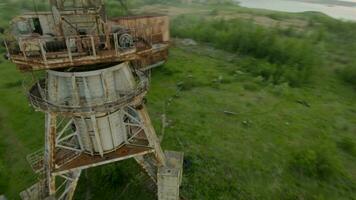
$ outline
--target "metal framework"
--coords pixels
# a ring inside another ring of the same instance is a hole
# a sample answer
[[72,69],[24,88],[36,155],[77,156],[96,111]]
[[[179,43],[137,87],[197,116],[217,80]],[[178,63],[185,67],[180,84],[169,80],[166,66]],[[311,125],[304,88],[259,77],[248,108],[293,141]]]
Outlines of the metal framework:
[[8,57],[22,71],[46,70],[46,76],[29,85],[27,95],[32,106],[37,110],[45,113],[45,147],[27,156],[27,160],[38,177],[37,183],[20,193],[23,200],[49,199],[68,200],[72,199],[82,170],[131,158],[135,159],[157,185],[157,195],[159,200],[178,200],[182,175],[183,153],[162,150],[143,100],[150,84],[147,70],[162,64],[167,59],[169,43],[169,22],[167,16],[136,16],[122,17],[109,21],[107,19],[103,0],[50,0],[51,12],[28,14],[15,18],[12,22],[12,30],[5,42]]
[[[165,165],[165,157],[153,128],[150,123],[146,110],[143,106],[139,111],[131,107],[126,107],[122,109],[126,119],[125,124],[128,131],[125,138],[125,142],[118,147],[115,151],[105,154],[99,155],[89,155],[85,153],[77,133],[73,128],[73,119],[59,116],[57,113],[46,113],[46,142],[44,151],[38,151],[27,157],[34,171],[43,175],[44,180],[40,180],[39,183],[42,183],[40,191],[45,194],[40,196],[46,196],[55,197],[55,199],[71,199],[78,181],[81,171],[88,168],[111,163],[130,158],[135,158],[144,168],[152,179],[156,181],[156,177],[157,167]],[[154,159],[148,165],[145,161],[145,155]],[[129,112],[137,114],[140,118],[132,116]],[[90,117],[95,120],[95,116]],[[41,155],[44,155],[41,160]],[[101,138],[95,137],[99,140]]]

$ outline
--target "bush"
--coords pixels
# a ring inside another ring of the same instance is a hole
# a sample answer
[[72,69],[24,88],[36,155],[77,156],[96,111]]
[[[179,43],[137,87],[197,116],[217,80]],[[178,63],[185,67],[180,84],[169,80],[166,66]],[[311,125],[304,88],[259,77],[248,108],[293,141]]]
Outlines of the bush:
[[257,91],[259,88],[257,84],[252,82],[248,82],[244,84],[243,83],[243,87],[245,90],[252,91]]
[[291,168],[299,177],[299,175],[316,178],[318,179],[325,180],[330,178],[341,173],[340,165],[338,160],[328,151],[324,151],[320,149],[315,150],[311,149],[306,149],[308,150],[304,150],[294,153],[294,154],[290,163]]
[[[284,33],[265,28],[242,20],[207,20],[197,17],[184,16],[176,18],[173,22],[172,34],[177,37],[188,38],[192,38],[198,41],[205,42],[213,44],[216,48],[223,49],[232,52],[236,52],[256,58],[249,61],[253,62],[244,66],[256,75],[265,77],[267,79],[271,79],[273,83],[277,84],[287,82],[292,86],[301,86],[309,81],[313,67],[318,63],[318,58],[315,48],[309,40],[304,38],[289,37]],[[258,60],[264,60],[261,62]]]
[[353,138],[345,137],[340,141],[339,140],[338,147],[340,148],[347,153],[349,153],[351,155],[356,156],[356,145],[354,141],[351,139]]
[[285,95],[289,93],[289,85],[286,83],[282,84],[281,84],[273,87],[271,90],[274,95],[279,96]]
[[351,84],[352,86],[356,88],[356,65],[352,66],[348,66],[346,67],[342,70],[341,70],[340,74],[342,79],[347,83]]
[[20,87],[22,85],[22,81],[21,80],[17,80],[19,81],[9,82],[4,84],[5,88],[13,88]]
[[219,10],[217,9],[213,9],[210,13],[210,15],[215,16],[219,14]]
[[196,87],[200,87],[205,85],[204,84],[192,78],[188,78],[183,81],[178,83],[177,84],[177,88],[178,88],[183,91],[187,91],[192,89]]
[[[231,5],[235,3],[235,1],[231,0],[205,0],[204,2],[205,4],[218,5]],[[198,0],[194,0],[194,2],[196,2],[200,3],[202,1]]]

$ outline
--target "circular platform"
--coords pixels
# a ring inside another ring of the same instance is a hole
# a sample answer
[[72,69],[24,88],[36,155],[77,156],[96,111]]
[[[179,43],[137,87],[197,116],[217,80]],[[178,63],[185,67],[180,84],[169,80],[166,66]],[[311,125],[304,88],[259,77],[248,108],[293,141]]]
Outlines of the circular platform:
[[100,69],[84,71],[69,72],[61,71],[47,70],[46,79],[39,81],[31,86],[28,93],[28,97],[32,105],[37,109],[41,111],[73,115],[82,115],[86,113],[104,113],[113,111],[125,106],[131,106],[140,104],[148,88],[148,80],[144,75],[135,77],[127,63],[122,63],[117,65]]

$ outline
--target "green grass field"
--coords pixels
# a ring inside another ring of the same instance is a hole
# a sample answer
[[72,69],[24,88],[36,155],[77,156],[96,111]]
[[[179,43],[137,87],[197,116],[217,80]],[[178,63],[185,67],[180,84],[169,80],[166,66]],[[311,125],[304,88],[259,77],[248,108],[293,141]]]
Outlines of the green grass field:
[[[192,46],[183,45],[180,39],[174,40],[168,63],[153,71],[151,88],[147,98],[149,111],[158,134],[161,135],[161,115],[166,114],[168,123],[162,143],[163,149],[185,151],[186,164],[181,192],[187,198],[193,200],[273,199],[356,199],[356,93],[352,83],[343,80],[339,72],[347,66],[356,67],[352,65],[355,53],[353,36],[340,38],[341,34],[350,32],[343,23],[334,25],[339,31],[329,28],[331,18],[308,13],[300,15],[261,11],[231,6],[219,5],[218,17],[226,16],[226,11],[240,10],[241,14],[234,17],[260,25],[262,17],[287,23],[298,20],[321,24],[327,37],[316,44],[321,61],[315,68],[309,82],[299,87],[292,87],[287,83],[274,83],[246,68],[246,64],[251,58],[251,54],[227,51],[213,43],[208,44],[202,43]],[[25,159],[26,155],[42,147],[44,132],[44,115],[34,111],[28,105],[21,84],[23,77],[8,61],[0,60],[0,194],[4,194],[10,199],[19,199],[19,192],[34,183],[35,177]],[[79,183],[75,199],[121,199],[154,200],[156,195],[146,185],[148,177],[143,174],[133,160],[86,170]],[[301,38],[320,27],[309,26],[296,35],[290,36]],[[212,7],[193,5],[189,9],[206,10]],[[209,12],[197,12],[199,16],[215,17]],[[247,13],[255,17],[246,19],[243,14]]]

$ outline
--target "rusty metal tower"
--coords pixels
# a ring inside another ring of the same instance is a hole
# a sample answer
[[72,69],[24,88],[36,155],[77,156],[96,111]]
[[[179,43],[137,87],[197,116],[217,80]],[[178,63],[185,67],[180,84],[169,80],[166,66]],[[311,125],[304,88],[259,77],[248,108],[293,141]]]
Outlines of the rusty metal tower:
[[182,177],[183,153],[162,150],[143,101],[149,85],[149,69],[166,62],[169,43],[169,19],[165,16],[135,16],[121,17],[111,20],[107,19],[103,0],[50,0],[51,12],[27,13],[12,20],[11,29],[5,42],[8,57],[20,70],[29,72],[42,71],[44,75],[31,84],[27,92],[30,103],[38,111],[45,112],[45,148],[27,156],[27,159],[39,178],[38,182],[20,194],[22,198],[27,200],[48,199],[72,199],[77,184],[82,170],[131,158],[137,161],[157,185],[158,200],[179,200],[179,188]]

